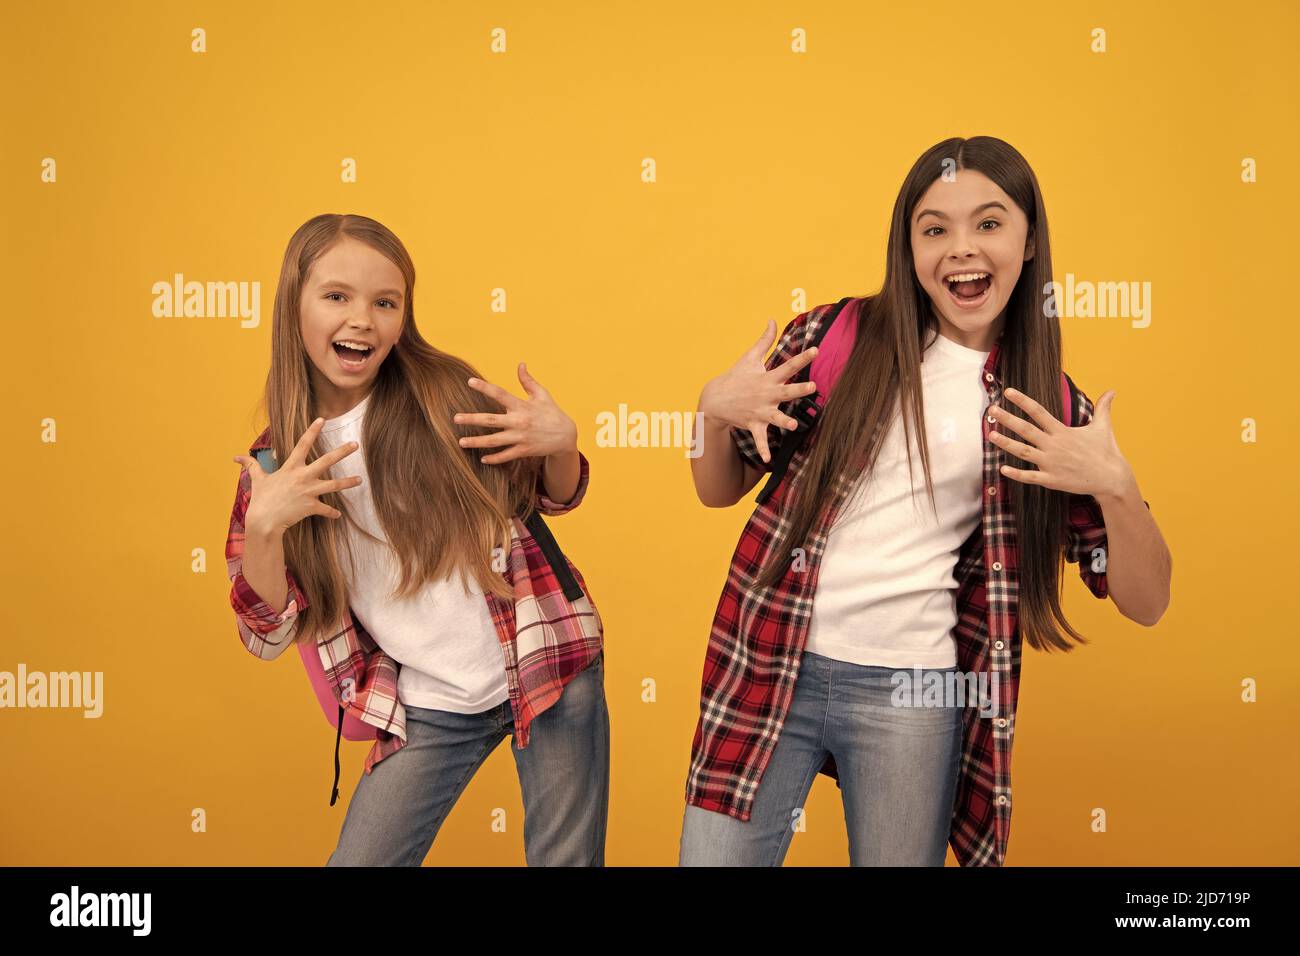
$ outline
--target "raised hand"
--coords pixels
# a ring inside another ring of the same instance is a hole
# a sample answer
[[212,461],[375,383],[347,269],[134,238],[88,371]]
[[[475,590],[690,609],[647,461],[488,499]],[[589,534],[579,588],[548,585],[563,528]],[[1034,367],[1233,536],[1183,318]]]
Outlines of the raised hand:
[[315,443],[324,422],[324,418],[318,418],[311,424],[298,441],[286,461],[270,474],[263,471],[256,459],[246,456],[235,456],[233,460],[248,470],[252,484],[251,498],[245,518],[245,529],[257,528],[265,532],[281,533],[310,514],[338,518],[342,513],[318,500],[320,495],[358,486],[362,480],[358,475],[333,480],[323,476],[336,463],[356,451],[358,447],[357,442],[348,442],[307,464],[306,456]]
[[1007,451],[1037,466],[1037,470],[1021,469],[1006,465],[1001,468],[1002,474],[1024,483],[1042,485],[1059,491],[1103,497],[1118,496],[1135,484],[1133,472],[1117,445],[1111,423],[1111,407],[1116,393],[1113,389],[1105,392],[1095,405],[1093,417],[1085,426],[1071,427],[1054,417],[1043,405],[1016,389],[1009,388],[1004,391],[1007,398],[1025,410],[1031,420],[1027,421],[998,406],[989,410],[999,424],[1020,436],[1021,441],[997,431],[990,432],[990,441]]
[[779,411],[779,404],[815,393],[816,382],[786,384],[788,380],[813,361],[818,350],[814,347],[799,353],[788,361],[769,370],[765,367],[764,358],[776,338],[776,321],[770,319],[763,334],[728,371],[710,381],[701,393],[699,409],[700,414],[731,426],[748,430],[753,437],[757,450],[764,462],[771,461],[766,429],[770,423],[789,431],[798,427],[797,420]]
[[527,371],[522,361],[516,371],[528,399],[518,398],[499,386],[476,378],[467,379],[469,386],[493,399],[505,409],[503,413],[457,413],[452,417],[455,423],[501,429],[493,434],[462,437],[458,442],[463,448],[506,448],[483,456],[480,460],[486,464],[498,464],[525,457],[541,457],[573,451],[577,449],[577,426],[555,402],[548,391]]

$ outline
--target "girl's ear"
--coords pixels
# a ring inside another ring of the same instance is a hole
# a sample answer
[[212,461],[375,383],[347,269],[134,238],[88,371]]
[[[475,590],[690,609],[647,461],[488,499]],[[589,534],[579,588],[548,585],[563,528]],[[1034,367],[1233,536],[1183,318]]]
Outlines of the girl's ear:
[[1032,231],[1026,241],[1024,260],[1027,262],[1033,259],[1035,252],[1035,246]]

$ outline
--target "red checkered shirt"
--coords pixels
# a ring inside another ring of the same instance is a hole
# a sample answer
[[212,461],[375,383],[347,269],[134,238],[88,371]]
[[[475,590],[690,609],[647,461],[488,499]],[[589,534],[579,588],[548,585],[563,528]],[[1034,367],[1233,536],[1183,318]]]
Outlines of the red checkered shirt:
[[[792,562],[781,580],[764,591],[749,587],[784,525],[783,506],[813,445],[816,430],[791,461],[785,478],[767,501],[758,505],[741,534],[713,622],[704,665],[700,708],[686,788],[687,803],[749,821],[758,787],[790,707],[811,617],[821,562],[832,525],[858,478],[842,474],[834,490],[831,504],[813,529],[801,567]],[[987,439],[994,426],[984,412],[982,520],[960,548],[954,571],[957,589],[957,620],[954,630],[959,671],[984,675],[993,698],[987,707],[963,706],[963,749],[949,840],[960,865],[1004,865],[1012,806],[1010,768],[1021,657],[1021,639],[1017,623],[1018,577],[1016,530],[1008,496],[1009,479],[999,472],[1005,453]],[[1101,509],[1092,496],[1071,495],[1065,555],[1097,598],[1109,595],[1104,560],[1107,537]],[[788,325],[767,365],[769,369],[803,351],[833,304],[824,304],[798,316]],[[1001,339],[992,349],[980,373],[990,404],[998,404],[1002,391],[998,361]],[[731,434],[745,462],[768,472],[748,431],[732,428]],[[1088,423],[1093,412],[1090,400],[1071,382],[1074,427]],[[769,425],[768,444],[773,460],[786,432]],[[819,771],[839,781],[834,759],[829,757]]]
[[[515,589],[514,603],[489,592],[485,596],[503,649],[517,750],[527,747],[531,722],[560,698],[563,687],[598,656],[603,646],[603,626],[585,582],[572,562],[565,558],[585,596],[571,602],[527,526],[516,517],[505,578]],[[369,775],[377,763],[406,745],[406,715],[397,690],[400,664],[384,652],[348,608],[343,619],[327,630],[318,629],[315,638],[327,679],[346,714],[377,728],[376,740],[365,760],[364,771]],[[286,567],[289,601],[283,612],[277,613],[250,587],[241,570],[245,539],[244,520],[251,496],[251,476],[242,470],[230,521],[226,552],[231,604],[235,612],[239,635],[246,649],[260,659],[274,659],[294,642],[297,615],[309,602]],[[547,497],[539,477],[535,508],[544,515],[560,515],[574,509],[584,497],[589,481],[589,462],[580,452],[580,481],[571,501],[561,504]],[[525,601],[529,618],[521,629],[516,629],[516,605],[530,596],[537,602]],[[269,428],[249,448],[250,457],[271,446]]]

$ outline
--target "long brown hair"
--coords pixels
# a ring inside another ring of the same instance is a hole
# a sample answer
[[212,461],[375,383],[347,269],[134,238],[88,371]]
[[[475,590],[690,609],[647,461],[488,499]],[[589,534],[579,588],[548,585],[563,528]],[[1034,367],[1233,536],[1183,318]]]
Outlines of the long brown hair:
[[[1043,306],[1052,271],[1047,222],[1042,196],[1033,170],[1019,152],[999,138],[950,138],[928,149],[911,168],[896,198],[888,236],[885,277],[880,292],[863,300],[856,337],[848,362],[827,400],[811,438],[806,461],[791,487],[782,526],[787,529],[756,578],[756,587],[767,588],[781,578],[795,543],[806,542],[816,521],[830,505],[839,477],[861,471],[866,481],[884,439],[896,401],[901,411],[910,476],[912,434],[926,435],[920,379],[920,355],[939,328],[929,298],[916,276],[910,238],[910,220],[921,197],[945,170],[945,165],[981,172],[1007,193],[1027,216],[1034,256],[1025,263],[1007,304],[1000,344],[999,366],[1002,383],[1037,399],[1054,417],[1061,418],[1061,335],[1055,310]],[[1081,643],[1087,642],[1065,619],[1058,601],[1063,568],[1068,495],[1048,488],[1008,479],[1019,552],[1019,625],[1023,636],[1034,649],[1072,649],[1060,629]],[[932,510],[935,502],[926,440],[918,443]],[[1034,466],[1004,451],[1008,465],[1032,470]],[[1002,401],[1000,405],[1021,418],[1029,417],[1014,403]]]
[[[301,333],[300,304],[304,283],[317,259],[346,236],[375,248],[401,270],[406,286],[402,327],[399,337],[377,372],[364,417],[361,445],[376,514],[402,570],[392,597],[413,595],[426,582],[438,581],[458,571],[463,585],[468,573],[483,590],[509,599],[512,593],[492,555],[509,553],[511,516],[527,517],[539,473],[536,459],[527,458],[496,465],[481,464],[483,450],[458,446],[458,437],[490,433],[491,428],[454,424],[455,412],[500,412],[495,402],[467,385],[468,377],[482,377],[470,364],[427,343],[414,321],[415,268],[399,238],[381,223],[361,215],[321,214],[304,223],[292,236],[285,251],[274,305],[271,364],[264,395],[276,457],[282,462],[318,414],[308,355]],[[355,522],[342,495],[331,491],[319,499],[342,513],[341,520],[312,514],[290,527],[284,537],[285,558],[308,601],[299,618],[296,640],[342,620],[348,590],[339,557],[344,549],[353,558],[341,521]],[[314,461],[325,451],[319,441],[306,460]]]

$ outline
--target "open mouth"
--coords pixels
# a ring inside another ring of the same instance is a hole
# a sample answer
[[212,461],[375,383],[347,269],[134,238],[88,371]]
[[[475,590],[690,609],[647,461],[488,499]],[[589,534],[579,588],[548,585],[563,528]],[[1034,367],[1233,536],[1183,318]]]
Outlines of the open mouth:
[[956,273],[945,277],[944,285],[954,303],[962,308],[971,309],[980,307],[988,298],[991,288],[991,274],[986,272],[970,272],[966,273]]
[[354,372],[361,370],[366,366],[374,351],[373,348],[347,344],[340,342],[333,342],[332,347],[340,365],[345,371]]

